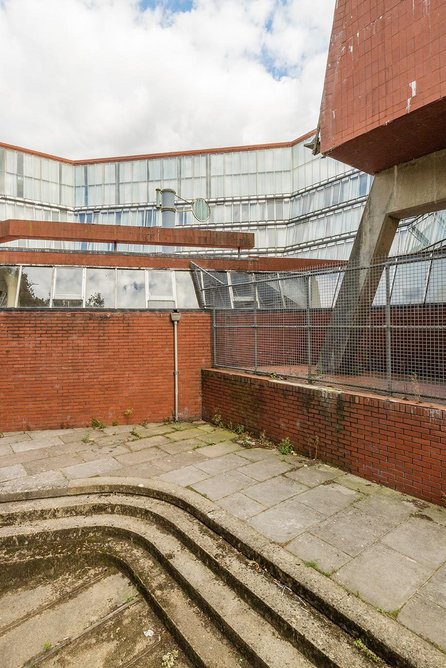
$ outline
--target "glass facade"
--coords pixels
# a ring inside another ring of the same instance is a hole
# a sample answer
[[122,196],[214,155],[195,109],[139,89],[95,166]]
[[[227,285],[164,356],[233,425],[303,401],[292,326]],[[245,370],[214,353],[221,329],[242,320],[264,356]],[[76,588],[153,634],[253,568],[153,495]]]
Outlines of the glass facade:
[[[0,271],[0,308],[136,309],[147,310],[198,309],[202,306],[210,308],[224,309],[293,310],[306,309],[308,298],[313,309],[333,308],[344,274],[341,267],[328,267],[300,273],[268,272],[204,271],[195,272],[198,296],[190,270],[170,270],[122,268],[105,268],[70,266],[1,266]],[[394,306],[413,304],[434,304],[446,301],[445,274],[446,258],[435,253],[412,259],[398,258],[389,262],[389,303]],[[374,301],[374,306],[384,306],[386,296],[385,277],[383,273]]]
[[[181,199],[177,201],[176,226],[194,225],[214,229],[255,232],[256,254],[317,258],[347,259],[373,178],[333,159],[313,155],[301,140],[290,146],[248,147],[241,150],[227,150],[93,162],[80,164],[0,146],[0,220],[12,218],[151,227],[162,225],[161,215],[156,206],[156,188],[173,188],[181,198],[189,201],[198,197],[207,199],[211,210],[210,221],[199,224],[191,213],[190,206]],[[446,236],[444,211],[401,224],[392,252],[396,254],[411,252],[443,241]],[[5,245],[19,247],[77,249],[103,251],[111,250],[110,244],[16,241]],[[135,246],[118,246],[119,251],[142,252],[160,251],[159,247]],[[215,254],[214,249],[200,250],[200,254]],[[177,252],[190,254],[191,250],[176,249]]]

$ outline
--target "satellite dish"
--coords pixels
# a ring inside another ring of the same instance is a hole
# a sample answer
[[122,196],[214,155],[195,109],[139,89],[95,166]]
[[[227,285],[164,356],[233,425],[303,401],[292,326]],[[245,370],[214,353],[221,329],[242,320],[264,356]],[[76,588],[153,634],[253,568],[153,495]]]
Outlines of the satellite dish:
[[210,207],[206,200],[202,198],[198,198],[192,201],[192,212],[195,218],[200,222],[206,222],[210,217]]

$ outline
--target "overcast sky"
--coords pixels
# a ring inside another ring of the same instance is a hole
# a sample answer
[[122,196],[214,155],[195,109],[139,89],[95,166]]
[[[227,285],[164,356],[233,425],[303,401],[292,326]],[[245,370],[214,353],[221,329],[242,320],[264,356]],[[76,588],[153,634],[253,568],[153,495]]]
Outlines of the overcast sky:
[[317,122],[335,0],[53,0],[0,0],[0,141],[73,158],[160,152],[291,140],[313,129]]

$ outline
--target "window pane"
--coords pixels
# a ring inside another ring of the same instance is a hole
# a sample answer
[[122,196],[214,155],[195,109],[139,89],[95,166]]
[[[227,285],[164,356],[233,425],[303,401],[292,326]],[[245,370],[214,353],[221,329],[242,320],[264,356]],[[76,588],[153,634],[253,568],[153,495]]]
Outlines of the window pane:
[[177,300],[178,308],[198,308],[198,301],[190,272],[183,272],[179,271],[175,273],[176,282]]
[[152,298],[158,296],[169,296],[173,294],[172,289],[172,273],[169,271],[151,271],[149,275],[149,297]]
[[56,272],[55,298],[64,299],[74,299],[76,298],[81,299],[82,295],[82,269],[77,267],[57,267]]
[[145,308],[145,272],[142,270],[118,270],[117,275],[117,304],[118,308]]
[[19,293],[19,306],[24,307],[48,307],[50,303],[50,297],[53,269],[49,267],[23,267]]
[[413,263],[403,264],[397,267],[393,287],[391,299],[391,304],[406,303],[416,303],[423,302],[424,298],[426,279],[426,275],[429,264],[428,262],[419,262]]
[[115,271],[112,269],[87,269],[86,288],[86,307],[91,308],[114,308],[115,304]]
[[433,260],[429,281],[427,296],[427,302],[446,302],[446,258],[441,259]]
[[2,266],[4,267],[0,267],[0,308],[10,307],[14,307],[18,280],[18,268],[16,267]]

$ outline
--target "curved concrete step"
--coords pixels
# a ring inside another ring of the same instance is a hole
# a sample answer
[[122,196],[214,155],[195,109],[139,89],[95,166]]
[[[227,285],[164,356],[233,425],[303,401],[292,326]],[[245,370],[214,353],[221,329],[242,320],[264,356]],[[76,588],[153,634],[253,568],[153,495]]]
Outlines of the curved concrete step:
[[[4,521],[13,522],[23,525],[30,516],[43,528],[50,530],[51,524],[44,522],[56,514],[59,519],[81,515],[88,518],[80,522],[84,526],[107,526],[131,530],[132,524],[134,533],[146,538],[156,552],[157,559],[182,583],[199,602],[202,607],[210,606],[210,595],[217,576],[247,602],[307,657],[317,665],[335,667],[352,666],[365,667],[370,665],[370,660],[362,654],[354,644],[354,640],[317,611],[264,572],[254,570],[249,562],[224,541],[185,512],[162,501],[141,498],[130,500],[125,495],[105,495],[101,497],[80,497],[75,504],[71,498],[60,499],[56,510],[50,500],[39,502],[37,509],[35,504],[28,504],[19,511],[5,516]],[[185,547],[202,562],[198,584],[194,577],[195,571],[200,571],[200,562],[195,558],[190,561],[185,560]],[[251,620],[251,627],[262,629],[262,620]],[[240,637],[238,641],[248,652],[249,642]],[[157,524],[168,529],[171,535],[158,531]],[[128,518],[124,523],[118,523],[118,515]],[[271,629],[264,627],[265,637],[271,636]],[[135,525],[135,518],[144,519],[144,524]],[[220,615],[220,625],[230,615]],[[216,610],[209,607],[208,614],[215,616]],[[217,591],[214,600],[224,600]],[[226,628],[227,633],[234,633],[234,629]],[[206,583],[202,594],[202,583]],[[164,559],[167,552],[169,559]]]
[[[74,541],[78,531],[89,532],[90,547],[98,530],[110,538],[128,541],[152,556],[182,591],[201,608],[239,651],[249,658],[250,665],[276,666],[319,666],[363,668],[376,664],[370,654],[364,652],[364,644],[379,651],[389,666],[443,666],[443,657],[391,620],[385,620],[368,606],[358,601],[350,611],[346,592],[329,581],[323,585],[307,581],[321,574],[307,574],[308,569],[301,568],[296,578],[299,562],[295,558],[290,569],[290,554],[284,559],[279,547],[272,550],[266,539],[255,540],[254,532],[232,518],[229,522],[225,513],[193,493],[157,483],[140,487],[112,482],[90,480],[67,489],[50,491],[42,490],[9,497],[10,502],[2,504],[1,546],[15,552],[15,559],[26,558],[26,544],[22,548],[17,544],[34,535],[34,550],[39,536],[49,538],[56,533]],[[116,556],[123,568],[130,568],[129,559]],[[399,634],[398,650],[392,631]],[[26,496],[42,498],[27,502]],[[354,644],[358,635],[364,643]],[[109,555],[114,552],[108,544]],[[133,578],[139,577],[135,569]]]

